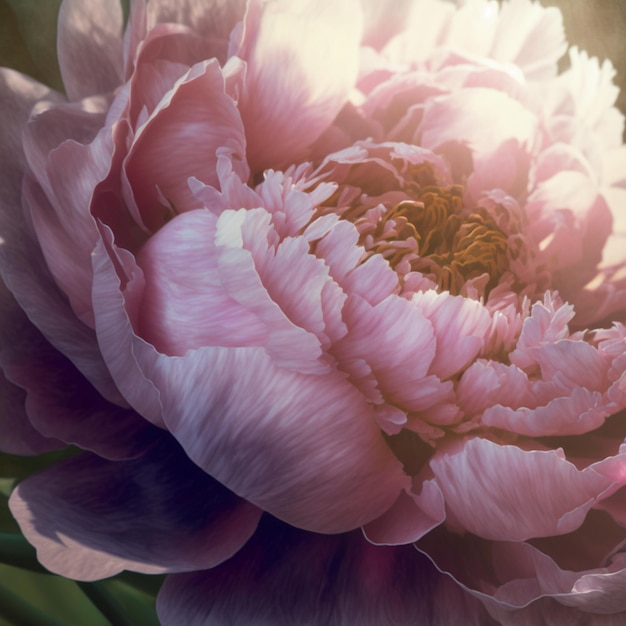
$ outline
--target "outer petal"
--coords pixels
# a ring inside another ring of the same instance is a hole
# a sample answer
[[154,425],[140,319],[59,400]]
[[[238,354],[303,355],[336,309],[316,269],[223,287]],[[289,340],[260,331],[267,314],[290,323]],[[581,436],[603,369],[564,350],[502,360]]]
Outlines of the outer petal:
[[171,22],[182,23],[195,28],[205,36],[228,38],[233,27],[244,16],[245,0],[215,0],[210,3],[194,0],[179,0],[175,2],[168,0],[150,0],[149,14],[155,22]]
[[594,617],[590,613],[623,615],[626,605],[623,592],[626,563],[623,552],[623,529],[605,514],[593,511],[580,529],[568,535],[547,538],[530,542],[487,542],[470,534],[460,535],[448,532],[441,527],[419,542],[418,547],[431,557],[440,571],[450,574],[466,590],[483,601],[492,615],[505,624],[535,624],[532,618],[540,607],[553,604],[548,598],[578,610],[548,611],[557,615],[577,616],[582,620],[570,622],[577,624],[599,624],[612,623],[608,618]]
[[439,576],[425,558],[408,545],[396,548],[371,546],[357,533],[335,536],[313,535],[282,525],[271,519],[265,519],[251,542],[231,560],[212,571],[170,576],[162,588],[157,601],[158,614],[164,626],[225,626],[229,624],[254,624],[258,626],[304,626],[322,624],[329,626],[434,625],[492,626],[492,621],[481,606],[443,576]]
[[23,481],[14,491],[10,500],[10,506],[26,537],[37,547],[39,561],[53,572],[80,580],[93,580],[114,575],[125,569],[146,573],[158,573],[199,569],[214,566],[231,556],[246,542],[256,527],[261,511],[239,499],[192,464],[170,438],[166,437],[144,456],[134,461],[109,462],[88,454],[73,457]]
[[25,395],[23,391],[8,381],[4,375],[0,373],[0,451],[17,455],[35,455],[62,448],[64,444],[57,440],[45,437],[34,428],[29,420],[24,407]]
[[246,130],[248,160],[254,172],[291,163],[307,149],[331,123],[345,102],[356,80],[359,44],[362,32],[362,11],[358,0],[345,0],[339,3],[328,0],[279,0],[269,3],[253,0],[249,4],[244,23],[243,36],[237,55],[247,63],[244,85],[239,104]]
[[0,240],[0,272],[5,283],[32,321],[60,351],[67,355],[107,399],[123,403],[103,362],[92,331],[78,320],[65,299],[54,284],[38,247],[32,240],[29,228],[25,221],[21,201],[21,187],[24,168],[24,159],[21,146],[21,130],[34,103],[45,98],[57,99],[56,95],[45,87],[11,70],[1,69],[0,76],[1,119],[4,132],[0,137]]
[[596,501],[612,487],[612,481],[593,467],[580,471],[558,451],[525,451],[515,446],[503,446],[479,438],[469,440],[454,450],[438,452],[429,462],[449,509],[464,529],[487,539],[521,541],[529,538],[564,534],[577,528]]
[[63,0],[59,15],[58,48],[59,62],[66,92],[71,100],[77,100],[92,95],[112,91],[122,83],[122,12],[120,3],[103,0],[91,0],[88,5],[82,0]]
[[94,326],[90,295],[92,279],[89,263],[89,259],[98,235],[95,221],[90,212],[94,191],[98,183],[106,177],[110,170],[114,147],[110,129],[104,128],[92,143],[84,145],[74,141],[65,141],[48,156],[45,175],[40,173],[43,185],[49,184],[47,197],[32,179],[30,175],[26,177],[24,188],[24,199],[30,210],[36,233],[48,266],[57,283],[67,296],[77,317],[87,325]]
[[[24,391],[9,381],[2,369],[0,369],[0,450],[7,453],[24,455],[39,454],[63,447],[62,442],[44,436],[30,423],[24,405],[25,399]],[[34,330],[8,290],[0,283],[0,343],[0,364],[2,364],[7,351],[11,349],[24,326],[29,327]]]

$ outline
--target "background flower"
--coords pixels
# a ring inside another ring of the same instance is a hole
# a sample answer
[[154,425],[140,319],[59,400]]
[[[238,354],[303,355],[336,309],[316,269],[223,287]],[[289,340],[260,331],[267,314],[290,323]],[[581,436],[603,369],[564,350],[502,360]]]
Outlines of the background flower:
[[[7,134],[3,235],[6,328],[2,358],[9,415],[3,446],[15,453],[43,452],[69,442],[93,453],[71,458],[22,483],[13,498],[13,509],[47,567],[79,579],[94,579],[127,569],[149,573],[205,570],[227,559],[251,537],[263,509],[304,530],[338,533],[362,526],[372,542],[410,545],[374,549],[359,535],[308,535],[266,519],[240,554],[213,573],[171,576],[160,597],[162,618],[174,624],[185,607],[187,623],[206,623],[208,603],[232,611],[231,601],[257,584],[225,575],[240,563],[265,563],[269,597],[285,583],[265,554],[271,537],[291,548],[280,557],[291,563],[319,554],[319,566],[302,588],[330,614],[385,616],[392,601],[401,622],[425,619],[409,591],[391,599],[393,574],[430,568],[410,544],[416,544],[504,623],[525,613],[510,612],[545,594],[592,612],[623,611],[613,581],[621,577],[620,543],[621,431],[619,416],[606,420],[623,407],[623,331],[605,323],[623,312],[619,231],[621,119],[614,111],[609,69],[574,51],[571,71],[555,81],[551,74],[561,49],[558,14],[521,1],[504,7],[472,2],[455,12],[447,3],[414,4],[386,31],[367,30],[378,18],[365,12],[367,50],[358,59],[359,6],[342,3],[350,24],[336,37],[337,11],[251,3],[244,17],[243,6],[133,4],[124,55],[118,34],[122,17],[105,8],[85,21],[78,6],[66,1],[61,10],[59,56],[68,101],[20,75],[6,72],[6,120],[17,130],[37,104],[23,135]],[[468,619],[486,623],[479,604],[441,580],[432,584]],[[442,47],[393,31],[402,23],[422,25],[428,5],[429,32]],[[512,22],[542,43],[529,50],[504,37]],[[566,545],[581,538],[598,552],[568,561]],[[441,227],[414,221],[416,207],[444,217]],[[224,596],[196,594],[223,572]],[[466,37],[465,24],[484,25],[481,40]],[[585,105],[587,84],[593,84],[601,97]],[[321,54],[315,23],[331,42]],[[274,622],[283,605],[273,602],[266,618]],[[389,575],[371,580],[372,563]],[[607,547],[589,540],[601,533]]]

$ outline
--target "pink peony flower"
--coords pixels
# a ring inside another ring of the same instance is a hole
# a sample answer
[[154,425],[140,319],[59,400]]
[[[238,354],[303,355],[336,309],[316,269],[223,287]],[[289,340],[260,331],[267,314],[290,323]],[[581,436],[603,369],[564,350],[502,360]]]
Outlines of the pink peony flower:
[[157,600],[162,624],[272,623],[496,623],[605,624],[626,618],[625,502],[626,486],[626,254],[623,206],[626,156],[611,66],[572,48],[569,70],[557,75],[557,62],[565,50],[560,13],[527,0],[385,2],[133,0],[123,38],[121,9],[104,1],[63,0],[59,21],[59,57],[66,94],[59,94],[12,70],[3,70],[0,244],[1,294],[2,450],[31,455],[73,444],[85,451],[21,482],[11,497],[11,509],[45,567],[66,577],[91,581],[123,571],[170,574]]

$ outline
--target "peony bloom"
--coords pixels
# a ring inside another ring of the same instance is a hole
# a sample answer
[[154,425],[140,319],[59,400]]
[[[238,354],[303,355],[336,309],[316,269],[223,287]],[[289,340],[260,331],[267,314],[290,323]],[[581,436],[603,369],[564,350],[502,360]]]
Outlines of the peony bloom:
[[12,70],[2,70],[1,279],[2,450],[16,454],[36,454],[73,444],[84,451],[21,482],[11,497],[12,511],[45,567],[66,577],[91,581],[123,571],[170,574],[157,599],[162,624],[284,623],[527,624],[616,623],[626,618],[626,331],[625,154],[611,66],[572,48],[569,69],[558,75],[556,63],[565,51],[560,13],[528,0],[395,2],[294,0],[213,1],[133,0],[123,36],[121,10],[107,1],[64,0],[59,18],[59,54],[64,96]]

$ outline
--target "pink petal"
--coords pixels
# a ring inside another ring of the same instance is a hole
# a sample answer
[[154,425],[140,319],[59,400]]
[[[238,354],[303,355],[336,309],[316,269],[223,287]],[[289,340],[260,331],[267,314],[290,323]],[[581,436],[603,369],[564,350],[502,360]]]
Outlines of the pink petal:
[[[31,178],[26,179],[24,195],[46,262],[58,285],[68,297],[76,316],[84,323],[92,327],[91,285],[92,281],[89,259],[98,237],[96,224],[89,210],[96,185],[107,176],[111,163],[113,144],[110,131],[105,128],[92,143],[86,146],[73,141],[65,141],[48,156],[46,171],[50,186],[49,191],[52,195],[47,197]],[[72,176],[67,176],[68,168],[73,172]]]
[[179,216],[158,231],[142,249],[137,262],[144,272],[145,284],[139,320],[139,333],[160,351],[169,354],[183,355],[189,350],[203,346],[220,345],[235,346],[264,345],[269,330],[259,317],[230,297],[222,283],[218,257],[214,242],[217,229],[217,218],[207,211],[192,211]]
[[[427,376],[435,353],[436,343],[431,322],[425,318],[419,308],[406,299],[392,295],[373,308],[355,295],[349,298],[344,308],[344,318],[348,327],[348,334],[335,346],[334,351],[344,371],[349,372],[357,384],[369,386],[368,378],[372,377],[382,397],[377,403],[384,401],[400,407],[406,411],[419,411],[427,409],[447,397],[450,391],[450,385],[441,383],[435,376]],[[361,362],[367,363],[366,380],[359,380],[362,376],[359,371]]]
[[117,275],[107,255],[100,248],[94,255],[96,329],[101,341],[103,355],[125,396],[141,414],[156,423],[165,423],[194,461],[221,482],[246,499],[293,524],[330,532],[356,527],[378,516],[392,504],[408,479],[381,436],[372,411],[357,390],[338,374],[306,375],[277,368],[262,348],[202,348],[190,351],[182,357],[170,357],[160,354],[134,334],[126,313]]
[[481,418],[481,422],[485,425],[532,437],[557,436],[582,434],[591,432],[602,425],[607,417],[613,413],[616,407],[604,400],[600,394],[591,392],[585,389],[577,388],[569,396],[553,398],[546,405],[533,408],[524,407],[512,408],[498,405],[487,408]]
[[156,24],[168,22],[182,24],[195,29],[205,37],[210,38],[218,37],[228,39],[231,31],[238,21],[243,18],[245,5],[244,0],[215,0],[210,3],[193,0],[150,0],[148,4],[148,28],[153,28]]
[[79,100],[88,96],[112,91],[122,83],[122,7],[117,3],[112,4],[106,0],[95,0],[87,7],[82,0],[63,0],[59,15],[58,49],[59,63],[66,91],[70,100]]
[[491,321],[488,311],[478,302],[467,298],[429,290],[414,295],[412,301],[433,326],[436,339],[436,354],[429,371],[444,379],[456,374],[473,360],[481,349]]
[[488,167],[493,167],[492,158],[505,142],[512,140],[516,141],[520,153],[530,148],[537,131],[537,120],[533,114],[518,101],[501,92],[483,88],[466,88],[455,93],[433,98],[426,103],[420,128],[421,134],[421,145],[426,148],[435,149],[450,141],[465,143],[473,153],[474,169],[481,177]]
[[359,41],[361,37],[362,11],[357,0],[346,0],[338,4],[328,1],[301,0],[295,2],[280,0],[269,4],[253,0],[249,3],[244,21],[243,36],[236,54],[246,62],[246,72],[239,105],[246,130],[248,160],[253,172],[292,163],[312,144],[331,123],[347,99],[356,79]]
[[125,163],[125,173],[145,224],[152,230],[158,229],[172,210],[178,212],[200,208],[187,183],[190,177],[195,177],[208,185],[218,185],[216,170],[218,147],[227,146],[231,149],[234,166],[241,179],[248,179],[247,167],[242,160],[245,153],[245,142],[239,114],[233,101],[224,93],[224,78],[217,62],[213,60],[197,65],[175,85],[136,136]]
[[492,57],[503,63],[513,63],[521,68],[529,80],[551,79],[556,73],[556,65],[566,48],[561,12],[553,7],[543,7],[525,0],[503,4],[500,12],[499,25],[491,50]]
[[447,505],[464,529],[487,539],[521,541],[528,538],[564,534],[577,528],[595,502],[611,485],[611,481],[594,469],[578,470],[557,451],[524,451],[515,446],[499,445],[484,439],[469,439],[457,448],[437,453],[430,463]]

